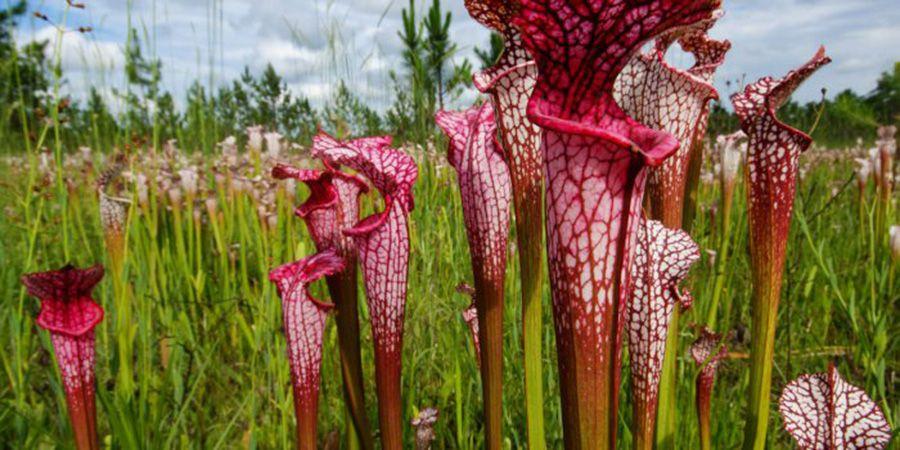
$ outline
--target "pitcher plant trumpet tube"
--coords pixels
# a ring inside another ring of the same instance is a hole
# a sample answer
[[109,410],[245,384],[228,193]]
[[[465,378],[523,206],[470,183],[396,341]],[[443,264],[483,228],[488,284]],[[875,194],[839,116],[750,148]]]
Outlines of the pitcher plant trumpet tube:
[[544,230],[542,197],[543,193],[541,139],[543,131],[527,118],[526,106],[535,86],[537,71],[534,62],[522,44],[521,36],[511,23],[517,11],[518,3],[502,0],[466,0],[465,4],[471,16],[485,26],[502,35],[504,42],[503,52],[495,65],[474,75],[474,85],[480,91],[491,96],[494,106],[499,138],[509,166],[512,187],[521,285],[525,399],[528,448],[534,450],[546,449],[543,409],[544,400],[542,366],[542,295],[545,263],[543,246]]
[[474,298],[479,324],[480,359],[486,435],[485,447],[492,450],[500,450],[502,440],[503,312],[504,283],[506,270],[511,196],[510,174],[501,149],[496,142],[496,125],[492,103],[489,101],[461,112],[438,111],[435,122],[449,138],[448,160],[456,172],[461,196],[474,278]]
[[278,294],[282,301],[283,327],[287,344],[287,352],[290,365],[295,411],[297,422],[297,449],[302,450],[315,450],[317,446],[317,419],[323,337],[327,315],[334,305],[316,300],[308,291],[309,285],[323,277],[335,274],[344,269],[344,262],[334,250],[330,250],[277,268],[270,272],[269,279],[275,284]]
[[679,284],[687,275],[690,269],[700,258],[699,247],[685,231],[665,228],[659,221],[646,220],[639,228],[632,271],[633,286],[626,324],[631,368],[633,411],[632,431],[635,449],[653,449],[660,378],[662,374],[669,324],[676,307],[689,308],[691,301],[690,295],[679,290]]
[[722,336],[711,331],[704,326],[700,331],[700,335],[690,348],[690,355],[699,369],[695,384],[695,399],[700,436],[700,450],[712,450],[710,421],[712,392],[718,365],[727,355],[727,348],[724,344]]
[[104,318],[104,309],[92,299],[92,290],[104,276],[104,268],[99,264],[84,270],[68,265],[58,270],[24,275],[21,279],[29,295],[40,299],[41,309],[36,321],[37,325],[49,331],[57,363],[62,378],[68,413],[75,441],[75,447],[79,450],[96,450],[100,448],[96,428],[95,383],[95,327]]
[[800,376],[785,387],[779,402],[779,408],[784,424],[784,428],[795,440],[800,450],[880,450],[886,448],[891,439],[891,430],[883,412],[864,391],[846,382],[840,375],[834,365],[830,364],[827,372]]
[[414,206],[412,187],[418,175],[418,169],[412,157],[390,147],[392,141],[390,137],[374,137],[342,142],[320,135],[313,147],[314,156],[324,158],[330,165],[343,165],[359,172],[382,194],[385,209],[366,218],[343,232],[354,239],[363,274],[375,350],[375,370],[381,438],[384,450],[399,450],[403,448],[403,416],[401,394],[401,383],[403,328],[406,301],[409,258],[409,214]]
[[794,90],[820,67],[830,62],[823,47],[810,61],[780,79],[765,77],[732,96],[732,103],[741,122],[741,127],[748,137],[747,175],[748,179],[749,239],[753,288],[751,311],[751,363],[748,418],[744,435],[744,450],[760,450],[765,448],[768,424],[771,383],[777,316],[790,225],[795,196],[799,157],[811,144],[812,140],[808,135],[781,122],[776,116],[776,110],[787,101]]
[[308,186],[310,194],[306,201],[295,210],[296,215],[303,219],[318,251],[334,250],[345,262],[343,270],[325,277],[331,299],[334,303],[340,353],[344,395],[356,434],[363,449],[368,450],[373,448],[372,436],[365,408],[364,385],[360,350],[356,256],[356,248],[352,239],[344,234],[343,230],[350,228],[359,221],[359,196],[368,192],[368,185],[359,177],[342,172],[331,167],[327,163],[324,171],[299,169],[280,164],[273,168],[272,176],[277,179],[293,179],[303,182]]
[[543,143],[549,266],[557,343],[565,446],[569,449],[615,448],[617,414],[624,321],[631,288],[630,270],[648,166],[658,166],[678,149],[678,141],[670,134],[643,126],[620,109],[613,96],[613,86],[619,73],[645,42],[663,32],[711,18],[720,2],[709,0],[675,2],[655,0],[638,5],[622,0],[560,1],[524,0],[513,22],[521,34],[524,46],[535,59],[539,75],[528,108],[528,118],[544,130]]
[[[731,42],[712,40],[707,33],[723,12],[718,9],[711,18],[683,27],[672,29],[658,36],[652,48],[634,56],[617,79],[615,91],[616,97],[625,112],[644,125],[671,133],[680,143],[679,150],[659,167],[650,169],[647,188],[650,219],[660,220],[665,227],[682,230],[690,167],[694,152],[702,152],[702,145],[694,145],[694,141],[701,141],[706,132],[709,102],[718,98],[718,93],[712,84],[714,75],[731,47]],[[679,348],[678,336],[681,309],[676,308],[670,318],[665,364],[660,386],[660,416],[657,433],[659,448],[673,448],[676,428],[675,419],[676,356]],[[676,41],[696,59],[694,66],[684,71],[666,63],[665,56],[669,49]]]

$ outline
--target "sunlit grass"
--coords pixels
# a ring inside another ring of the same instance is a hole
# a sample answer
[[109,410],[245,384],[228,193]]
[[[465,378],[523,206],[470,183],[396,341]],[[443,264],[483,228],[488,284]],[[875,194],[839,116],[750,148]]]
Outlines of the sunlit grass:
[[[172,204],[168,192],[150,189],[148,203],[139,202],[133,189],[124,189],[132,202],[127,214],[125,259],[119,274],[111,270],[95,292],[107,315],[97,330],[98,427],[102,441],[118,448],[290,448],[293,442],[294,418],[279,301],[266,275],[271,268],[315,251],[302,222],[291,214],[296,201],[280,190],[269,208],[278,215],[274,227],[258,213],[260,199],[213,181],[212,157],[221,130],[211,103],[185,113],[187,125],[176,136],[192,154],[201,154],[208,180],[203,197]],[[111,263],[100,225],[96,185],[99,173],[110,165],[100,153],[127,148],[134,164],[140,165],[152,148],[161,153],[160,128],[154,116],[147,146],[136,144],[128,128],[109,130],[96,118],[84,129],[72,129],[53,119],[35,124],[34,141],[1,127],[0,154],[22,155],[0,163],[0,330],[0,437],[7,448],[70,447],[71,435],[48,335],[34,325],[39,303],[26,295],[17,278],[24,273],[74,264]],[[800,372],[820,372],[834,359],[850,382],[864,388],[886,413],[895,430],[900,422],[898,330],[898,262],[892,264],[872,191],[860,209],[852,177],[852,153],[812,150],[804,159],[808,170],[800,183],[790,242],[776,347],[773,395]],[[455,178],[442,159],[443,143],[437,142],[437,154],[410,147],[421,164],[411,222],[411,254],[404,355],[403,385],[406,420],[426,406],[439,408],[436,448],[482,449],[479,375],[466,325],[459,314],[470,300],[454,290],[459,282],[471,281],[468,252]],[[721,365],[713,397],[712,440],[716,448],[737,448],[742,438],[748,369],[750,281],[745,194],[740,182],[733,205],[731,255],[722,277],[723,291],[712,326],[718,331],[737,330],[731,357]],[[511,449],[526,445],[518,258],[510,254],[505,307],[504,440]],[[695,334],[689,324],[707,322],[717,274],[706,254],[686,284],[695,297],[694,309],[684,315],[678,369],[678,448],[698,448],[698,433],[693,406],[695,366],[685,353]],[[345,430],[336,330],[330,321],[325,336],[319,431],[321,442]],[[552,311],[545,286],[543,344],[548,449],[563,447]],[[717,183],[702,184],[694,237],[705,251],[721,249],[719,220],[709,213],[720,197]],[[369,419],[377,429],[371,333],[361,297],[362,343]],[[344,62],[345,50],[332,50],[332,62],[320,68],[329,81],[350,79],[358,71]],[[631,446],[629,394],[623,391],[619,418],[623,449]],[[220,42],[219,3],[213,2],[207,19],[211,56]],[[772,448],[792,448],[774,409],[770,412]],[[423,141],[434,132],[422,125],[429,113],[409,120],[417,126],[402,130],[409,137]],[[96,148],[88,162],[71,157],[78,143]],[[245,175],[266,177],[257,157]],[[333,48],[342,35],[337,28],[323,33]],[[323,283],[313,289],[320,298],[328,297]],[[215,213],[208,212],[206,198],[216,199]],[[366,200],[364,213],[378,206],[374,200]],[[896,207],[887,221],[898,223]],[[412,432],[407,428],[406,443],[412,447]]]
[[[210,181],[207,188],[218,201],[214,216],[153,198],[167,194],[152,191],[146,205],[133,198],[126,224],[126,252],[120,280],[111,271],[95,293],[108,314],[96,331],[100,438],[123,447],[290,447],[294,423],[278,298],[265,276],[270,268],[314,252],[301,221],[290,214],[293,206],[284,191],[277,191],[277,226],[261,222],[254,197]],[[895,388],[898,365],[895,274],[885,236],[875,236],[873,195],[865,207],[867,223],[860,223],[850,164],[817,157],[814,151],[800,189],[792,234],[775,358],[774,393],[799,372],[820,371],[834,358],[850,378],[867,389],[896,425],[900,406]],[[105,163],[95,154],[88,169],[76,158],[62,175],[65,201],[59,197],[55,178],[45,181],[37,154],[2,163],[2,235],[0,279],[0,332],[4,386],[0,393],[0,431],[13,448],[27,448],[39,445],[69,446],[70,434],[47,335],[33,325],[39,303],[26,296],[17,279],[22,273],[59,267],[69,260],[79,265],[109,261],[100,226],[95,180]],[[462,214],[451,171],[434,156],[419,155],[422,168],[412,220],[410,284],[405,336],[403,384],[407,419],[422,407],[435,406],[442,412],[436,428],[439,448],[481,448],[482,435],[477,367],[461,311],[470,301],[454,289],[470,273]],[[526,444],[517,259],[511,256],[507,277],[504,429],[506,442],[514,449]],[[747,372],[747,335],[737,332],[740,341],[730,345],[734,357],[720,368],[713,401],[712,439],[720,449],[739,444]],[[750,294],[744,193],[739,189],[735,199],[732,249],[716,329],[748,328]],[[330,324],[326,332],[320,422],[321,438],[344,429],[336,330]],[[559,448],[562,436],[549,294],[545,293],[544,354],[549,448]],[[679,448],[695,448],[698,436],[693,409],[694,366],[683,353],[679,366]],[[688,284],[696,298],[694,309],[686,314],[684,323],[706,322],[715,275],[707,257],[696,267]],[[701,212],[694,234],[703,249],[718,248],[708,207],[719,197],[715,183],[701,187]],[[371,338],[366,311],[362,311],[363,356],[370,418],[376,425]],[[629,443],[627,402],[619,415],[625,446]],[[789,448],[787,437],[776,431],[771,438],[778,448]],[[695,332],[686,325],[681,339],[686,349]],[[780,421],[772,411],[772,430],[780,430]],[[327,297],[325,286],[316,286],[317,295]],[[366,200],[366,211],[377,206]]]

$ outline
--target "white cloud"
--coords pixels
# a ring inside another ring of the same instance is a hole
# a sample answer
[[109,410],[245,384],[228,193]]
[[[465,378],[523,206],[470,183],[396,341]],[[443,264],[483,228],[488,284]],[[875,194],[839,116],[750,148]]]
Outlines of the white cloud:
[[286,72],[291,70],[297,65],[313,66],[321,63],[325,56],[323,51],[315,51],[307,47],[300,46],[292,42],[281,39],[267,39],[257,44],[257,53],[260,63],[271,63],[280,72]]
[[[155,54],[162,58],[165,88],[181,93],[193,80],[229,80],[239,75],[245,65],[258,74],[270,61],[292,88],[318,103],[326,101],[332,93],[331,86],[341,79],[367,101],[384,108],[392,97],[387,73],[391,70],[401,70],[401,44],[396,34],[401,25],[400,11],[409,4],[406,0],[262,0],[222,2],[222,10],[212,10],[210,3],[193,0],[134,0],[131,7],[132,25],[146,31],[151,42],[144,44],[145,54]],[[781,75],[808,59],[822,43],[836,62],[820,71],[795,96],[803,102],[818,99],[820,87],[827,86],[832,94],[849,87],[863,94],[873,88],[879,72],[887,70],[898,56],[894,43],[900,42],[900,10],[893,0],[725,0],[726,15],[713,30],[714,37],[731,39],[734,47],[719,74],[719,86],[724,98],[729,94],[724,80],[753,80],[764,75]],[[127,26],[127,3],[120,0],[92,0],[85,11],[73,11],[68,20],[70,26],[91,25],[95,31],[87,37],[72,33],[66,35],[64,61],[71,90],[99,83],[121,85],[122,54]],[[477,66],[473,49],[487,44],[488,31],[469,17],[461,0],[444,1],[444,8],[453,14],[451,37],[459,46],[457,61],[467,57]],[[26,24],[20,39],[25,40],[46,32],[45,24],[32,21],[30,35]],[[416,0],[417,13],[420,18],[431,1]],[[475,92],[467,93],[461,101],[472,101]],[[43,11],[52,17],[62,17],[59,11]],[[57,7],[47,2],[42,8]],[[97,70],[105,76],[98,81]]]
[[124,56],[119,43],[91,39],[91,36],[79,32],[71,31],[60,34],[55,27],[47,25],[37,31],[30,40],[47,42],[44,53],[49,61],[55,61],[58,53],[64,71],[93,71],[108,72],[122,67]]

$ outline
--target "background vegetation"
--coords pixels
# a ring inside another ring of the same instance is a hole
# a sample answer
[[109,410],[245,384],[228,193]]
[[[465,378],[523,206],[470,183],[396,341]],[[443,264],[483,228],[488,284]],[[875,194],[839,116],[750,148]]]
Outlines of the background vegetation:
[[[478,53],[480,61],[449,64],[457,48],[447,35],[451,18],[436,0],[422,14],[408,4],[398,36],[404,46],[403,67],[391,74],[395,99],[384,112],[368,106],[339,80],[329,103],[318,108],[291,91],[271,65],[259,74],[247,70],[237,79],[214,87],[197,80],[180,103],[161,87],[161,61],[146,56],[141,33],[131,30],[126,47],[124,111],[113,111],[96,89],[81,100],[58,94],[65,77],[53,42],[17,43],[12,37],[27,8],[23,0],[0,12],[0,151],[8,156],[0,164],[0,231],[4,237],[0,246],[0,433],[7,448],[68,447],[71,438],[48,335],[33,324],[39,306],[19,285],[20,274],[75,263],[109,262],[100,225],[96,182],[115,159],[139,166],[146,155],[163,153],[164,143],[173,138],[206,175],[203,190],[220,205],[215,214],[195,215],[152,187],[148,207],[140,206],[134,191],[125,227],[126,255],[120,276],[108,276],[96,293],[108,316],[96,331],[100,438],[114,448],[288,448],[293,431],[293,416],[278,299],[266,276],[270,268],[313,252],[301,222],[291,216],[293,193],[278,189],[274,205],[276,226],[259,218],[260,198],[214,182],[221,140],[234,135],[243,149],[248,126],[261,125],[305,146],[319,126],[342,137],[391,133],[414,154],[422,166],[412,223],[412,255],[404,356],[404,389],[407,418],[426,405],[439,408],[437,448],[480,448],[480,386],[467,329],[459,313],[469,302],[454,289],[471,275],[455,178],[447,168],[432,119],[435,109],[460,95],[475,68],[492,63],[501,47],[496,35]],[[900,62],[880,76],[877,89],[869,93],[842,92],[816,103],[785,105],[780,116],[802,129],[813,129],[818,148],[805,155],[791,242],[777,347],[774,393],[801,372],[822,371],[833,359],[851,382],[864,387],[885,411],[895,428],[900,422],[897,261],[891,261],[885,229],[878,223],[871,191],[859,202],[851,168],[857,140],[870,145],[878,125],[900,121]],[[746,385],[750,290],[744,193],[736,194],[733,249],[717,330],[736,330],[732,357],[722,366],[714,397],[713,440],[719,448],[735,448],[740,443]],[[510,448],[522,448],[525,439],[516,258],[510,258],[506,315],[505,431]],[[335,329],[330,325],[326,337],[320,431],[326,443],[344,424]],[[679,448],[697,448],[693,404],[694,365],[685,357],[679,367]],[[693,234],[703,249],[719,249],[715,211],[719,193],[716,183],[704,183],[700,190],[701,208]],[[708,252],[688,282],[697,301],[685,322],[704,322],[715,275]],[[550,308],[545,308],[545,392],[558,391]],[[560,406],[555,394],[546,401],[549,448],[561,448]],[[710,136],[737,130],[737,118],[718,104],[711,117]],[[630,445],[628,394],[620,414],[624,447]],[[372,371],[369,328],[364,328],[364,363]],[[789,448],[789,439],[780,431],[771,434],[774,448]],[[368,403],[374,424],[374,386],[368,385]],[[264,165],[256,164],[247,176],[265,177]],[[686,327],[682,342],[691,343],[693,331]],[[780,420],[773,410],[772,429],[780,430]],[[83,145],[94,149],[86,156],[75,151]],[[365,210],[378,206],[368,199]]]

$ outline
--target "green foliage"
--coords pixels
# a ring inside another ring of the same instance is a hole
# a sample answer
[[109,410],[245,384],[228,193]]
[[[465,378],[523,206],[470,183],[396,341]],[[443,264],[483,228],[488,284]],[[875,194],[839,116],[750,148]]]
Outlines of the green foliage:
[[866,101],[875,113],[875,117],[878,122],[883,124],[896,123],[900,122],[900,61],[895,63],[892,71],[884,72],[879,79],[875,90],[867,97]]
[[449,33],[452,17],[450,11],[442,16],[441,4],[440,0],[434,0],[423,21],[424,29],[428,32],[425,41],[427,67],[432,78],[438,99],[438,108],[444,109],[444,83],[446,64],[456,50],[456,46],[450,39]]
[[125,49],[125,62],[126,88],[125,92],[113,91],[124,101],[126,109],[123,121],[123,126],[131,137],[144,136],[156,133],[156,110],[158,97],[160,93],[161,74],[162,62],[158,59],[147,59],[143,53],[137,29],[131,28]]
[[489,42],[487,48],[483,49],[476,47],[474,51],[479,60],[481,68],[484,69],[488,68],[495,64],[499,59],[504,49],[504,41],[502,36],[498,33],[491,31]]
[[[108,314],[97,330],[98,428],[113,448],[205,447],[254,445],[258,448],[289,448],[294,427],[279,301],[265,274],[273,265],[299,258],[315,251],[301,222],[291,214],[297,201],[278,194],[278,226],[270,230],[256,218],[256,200],[245,195],[234,196],[215,188],[221,218],[194,220],[189,211],[132,206],[126,228],[128,251],[120,288],[110,273],[95,293]],[[813,162],[813,153],[802,160],[809,169],[800,186],[788,260],[776,348],[775,393],[799,373],[821,371],[834,359],[853,383],[864,387],[897,424],[900,398],[891,378],[899,369],[897,265],[891,262],[885,236],[874,235],[871,191],[860,215],[854,186],[843,183],[851,176],[850,162]],[[63,398],[46,333],[35,328],[38,302],[26,296],[18,279],[22,273],[56,267],[69,260],[80,265],[106,261],[95,188],[96,178],[103,168],[70,167],[71,192],[65,202],[52,187],[42,187],[38,164],[10,166],[0,161],[0,180],[23,180],[0,189],[0,230],[7,237],[0,242],[0,295],[7,300],[0,303],[0,367],[6,389],[0,390],[0,432],[9,448],[65,447],[70,439]],[[461,209],[452,170],[423,159],[411,221],[411,266],[404,341],[405,418],[427,405],[439,408],[436,448],[482,449],[479,378],[468,330],[459,313],[471,300],[453,289],[471,276]],[[510,258],[505,309],[504,433],[510,448],[523,448],[526,441],[521,344],[519,286],[518,258]],[[733,242],[716,329],[742,330],[749,322],[749,261],[744,193],[740,187],[735,200]],[[739,446],[748,361],[738,358],[722,363],[713,397],[712,439],[718,449]],[[334,321],[330,321],[325,340],[320,428],[323,435],[344,427],[339,359]],[[563,448],[551,309],[545,307],[543,334],[548,448]],[[684,318],[684,347],[691,343],[691,323],[706,321],[715,275],[708,256],[695,267],[687,287],[696,301]],[[698,448],[693,406],[694,365],[683,361],[678,384],[679,448]],[[368,315],[362,302],[363,352],[369,410],[374,417],[373,359]],[[700,214],[693,235],[702,248],[716,248],[719,234],[711,214]],[[629,448],[629,376],[624,372],[620,424],[624,448]],[[123,369],[132,374],[138,394],[127,399],[119,396],[117,378]],[[702,185],[699,204],[712,205],[719,196],[717,183]],[[793,449],[790,438],[780,432],[772,434],[769,449]],[[746,336],[739,334],[728,346],[737,356],[747,352]],[[133,357],[124,361],[120,356],[123,344],[129,346]],[[379,207],[369,198],[362,203],[366,213]],[[774,409],[769,418],[774,431],[780,422]],[[313,287],[318,298],[327,298],[323,285]],[[127,305],[132,311],[131,321],[119,315]],[[412,433],[407,431],[407,447],[412,448]]]
[[333,100],[324,108],[323,114],[326,130],[336,136],[342,137],[357,136],[369,136],[383,134],[382,121],[379,115],[373,110],[368,107],[348,89],[346,83],[339,81]]
[[[0,370],[0,434],[9,448],[66,448],[70,437],[49,338],[32,323],[38,307],[17,282],[21,273],[59,266],[70,260],[81,265],[106,260],[96,199],[96,182],[101,164],[57,168],[58,179],[47,178],[34,143],[47,147],[50,130],[59,134],[49,165],[62,165],[64,151],[87,145],[103,153],[139,144],[158,146],[172,137],[188,152],[211,153],[222,137],[243,136],[245,128],[259,123],[294,142],[307,143],[319,125],[343,136],[390,133],[402,142],[434,143],[433,112],[470,82],[473,65],[466,60],[451,68],[448,62],[456,48],[445,33],[451,19],[434,0],[425,17],[416,17],[413,0],[402,14],[403,67],[390,75],[395,100],[383,114],[371,108],[343,81],[337,82],[331,100],[318,111],[306,98],[293,93],[271,64],[258,74],[245,69],[239,78],[213,88],[197,80],[179,100],[162,89],[160,61],[146,56],[137,32],[130,31],[125,70],[129,83],[122,112],[111,110],[105,91],[92,88],[83,101],[57,108],[48,96],[52,78],[42,42],[16,48],[10,29],[25,10],[23,0],[0,12],[0,124],[1,152],[19,154],[20,159],[0,161],[0,231],[5,237],[0,243]],[[279,303],[265,273],[275,264],[308,255],[314,249],[292,212],[297,200],[278,194],[278,225],[271,229],[257,219],[257,200],[208,186],[222,211],[219,220],[194,219],[192,212],[131,205],[126,226],[127,258],[121,280],[104,280],[96,294],[108,315],[97,331],[98,427],[111,448],[206,447],[287,448],[294,429]],[[877,400],[895,425],[900,421],[900,402],[895,379],[899,370],[897,273],[900,265],[890,260],[884,236],[876,234],[871,191],[860,206],[854,194],[848,155],[813,163],[813,153],[799,190],[776,347],[775,392],[797,373],[820,371],[833,359]],[[412,214],[411,265],[404,354],[405,417],[425,405],[439,408],[437,448],[482,448],[479,377],[467,329],[458,312],[470,301],[453,290],[470,276],[464,224],[453,174],[444,164],[421,157],[421,177],[415,186],[416,208]],[[873,137],[875,124],[897,122],[900,111],[900,63],[880,77],[876,90],[865,95],[845,91],[826,101],[786,105],[781,117],[802,129],[814,129],[817,143],[839,147]],[[734,233],[716,329],[744,330],[748,323],[749,267],[744,194],[739,191],[734,207]],[[738,446],[747,378],[746,361],[739,358],[724,362],[714,396],[713,442],[722,449]],[[520,326],[508,326],[505,337],[505,433],[509,448],[523,448],[526,442]],[[548,448],[562,448],[562,439],[551,309],[545,307],[542,334]],[[321,431],[342,430],[344,420],[335,329],[328,327],[324,356]],[[681,362],[678,389],[679,441],[683,448],[696,448],[697,431],[693,421],[693,367]],[[696,300],[684,323],[706,321],[716,275],[708,257],[695,268],[689,287]],[[505,324],[521,321],[518,259],[510,257]],[[694,236],[703,249],[719,248],[717,222],[708,210],[698,215]],[[712,136],[737,129],[737,120],[726,108],[714,103],[709,123]],[[628,373],[623,374],[621,426],[624,447],[629,445]],[[487,49],[477,51],[481,68],[497,60],[503,41],[494,34]],[[705,183],[699,192],[700,205],[715,205],[719,187]],[[372,380],[371,341],[363,339],[366,378]],[[790,448],[791,442],[782,432],[771,435],[771,448]],[[730,348],[739,356],[748,349],[740,332]],[[123,397],[122,374],[127,374],[136,395]],[[369,411],[374,415],[374,386],[367,384]],[[365,200],[364,211],[376,210],[375,201]],[[779,419],[771,412],[772,429]],[[361,316],[369,323],[363,302]]]
[[433,118],[436,111],[443,108],[445,103],[457,99],[466,87],[471,87],[472,64],[466,59],[451,68],[447,65],[457,51],[457,45],[450,40],[449,33],[452,17],[450,13],[443,13],[440,0],[433,0],[429,9],[421,20],[416,16],[415,2],[410,0],[408,7],[402,10],[402,28],[397,32],[403,46],[402,55],[405,73],[391,72],[391,79],[395,93],[394,102],[386,113],[386,121],[389,130],[400,138],[422,144],[437,135]]
[[39,132],[38,121],[46,116],[45,104],[49,87],[48,76],[49,69],[45,56],[46,42],[32,42],[19,49],[13,38],[13,32],[18,19],[25,15],[27,3],[23,0],[14,3],[4,2],[7,8],[0,11],[0,105],[0,129],[0,136],[5,136],[8,132],[23,134],[33,141]]

